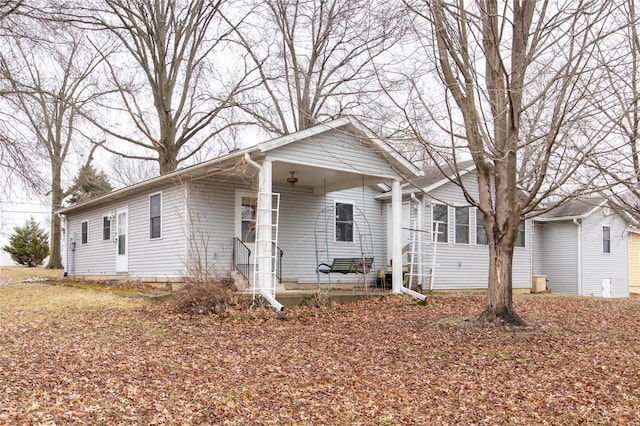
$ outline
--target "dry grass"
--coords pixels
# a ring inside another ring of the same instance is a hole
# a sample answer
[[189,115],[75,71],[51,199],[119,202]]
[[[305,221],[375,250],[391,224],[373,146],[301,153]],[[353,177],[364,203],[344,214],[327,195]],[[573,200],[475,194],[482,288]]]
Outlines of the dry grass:
[[0,269],[0,283],[15,282],[23,281],[23,280],[31,278],[47,278],[53,280],[58,280],[62,279],[64,271],[61,269],[47,269],[43,266],[37,267],[15,266],[2,266]]
[[0,288],[0,309],[6,313],[14,313],[45,312],[73,310],[88,310],[112,308],[121,309],[129,309],[142,305],[140,300],[118,296],[110,292],[100,291],[92,291],[59,285],[53,285],[42,283],[18,283],[6,285]]

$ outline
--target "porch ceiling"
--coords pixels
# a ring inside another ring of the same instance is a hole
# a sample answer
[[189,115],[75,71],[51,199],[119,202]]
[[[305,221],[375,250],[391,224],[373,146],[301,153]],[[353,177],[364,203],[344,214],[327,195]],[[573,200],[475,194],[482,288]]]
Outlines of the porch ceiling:
[[296,187],[312,187],[314,195],[321,195],[328,192],[347,189],[356,187],[369,186],[388,181],[391,178],[382,176],[368,175],[341,170],[279,161],[272,162],[272,184],[287,184],[292,172],[298,180],[295,184]]

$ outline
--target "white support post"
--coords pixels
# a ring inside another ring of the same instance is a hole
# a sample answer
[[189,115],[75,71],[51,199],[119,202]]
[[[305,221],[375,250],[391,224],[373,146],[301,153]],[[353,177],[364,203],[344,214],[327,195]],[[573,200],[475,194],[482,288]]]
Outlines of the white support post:
[[403,269],[402,258],[402,243],[401,239],[402,233],[402,194],[399,180],[395,180],[392,185],[392,293],[402,293],[403,279],[402,273]]
[[[272,227],[271,206],[268,207],[259,205],[257,213],[257,231],[261,234],[257,236],[258,243],[256,256],[259,261],[258,286],[262,292],[271,293],[273,289],[271,279],[273,266],[268,253],[271,253],[271,237]],[[260,173],[259,186],[259,193],[265,194],[269,194],[268,196],[264,195],[258,200],[258,204],[265,201],[271,203],[272,181],[272,161],[264,159]]]

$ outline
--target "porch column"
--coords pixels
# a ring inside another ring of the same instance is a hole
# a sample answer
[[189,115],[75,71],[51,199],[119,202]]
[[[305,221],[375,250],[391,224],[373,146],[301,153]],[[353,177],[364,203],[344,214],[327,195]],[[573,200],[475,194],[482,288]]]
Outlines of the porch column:
[[[272,160],[264,159],[259,175],[259,186],[257,220],[257,237],[258,243],[256,247],[257,251],[256,256],[259,261],[258,266],[258,287],[268,292],[272,292],[272,263],[269,254],[271,253],[272,227],[272,222],[271,205],[272,199],[271,195],[272,189]],[[266,202],[268,205],[261,205]]]
[[401,293],[401,290],[403,282],[402,272],[403,268],[402,261],[402,243],[401,239],[402,233],[402,194],[399,180],[395,180],[392,185],[392,293]]

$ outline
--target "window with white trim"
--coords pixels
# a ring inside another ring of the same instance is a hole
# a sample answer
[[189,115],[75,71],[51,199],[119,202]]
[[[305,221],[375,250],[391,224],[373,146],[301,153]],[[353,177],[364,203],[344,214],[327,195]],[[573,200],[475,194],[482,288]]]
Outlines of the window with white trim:
[[256,237],[256,226],[257,204],[257,198],[254,196],[242,195],[240,200],[241,218],[241,240],[246,243],[255,243]]
[[111,239],[111,218],[108,216],[103,216],[102,231],[102,237],[103,241],[106,241]]
[[150,228],[150,239],[161,238],[161,214],[162,208],[161,193],[157,193],[149,197],[149,206]]
[[469,244],[469,207],[455,207],[455,213],[454,217],[455,223],[455,244]]
[[526,241],[525,239],[526,235],[525,236],[526,225],[524,221],[521,221],[519,225],[517,238],[516,239],[514,246],[517,247],[525,247]]
[[88,242],[88,221],[85,221],[81,222],[81,244],[87,244]]
[[353,216],[354,208],[353,204],[348,203],[336,202],[335,205],[335,242],[354,242],[353,221]]
[[483,225],[483,214],[481,210],[476,208],[475,218],[476,220],[476,245],[488,245],[488,240],[486,232]]
[[432,241],[443,242],[448,242],[448,209],[447,205],[439,204],[432,204],[432,228],[433,234]]
[[602,247],[603,253],[611,253],[611,249],[610,228],[609,226],[603,226],[602,229]]

